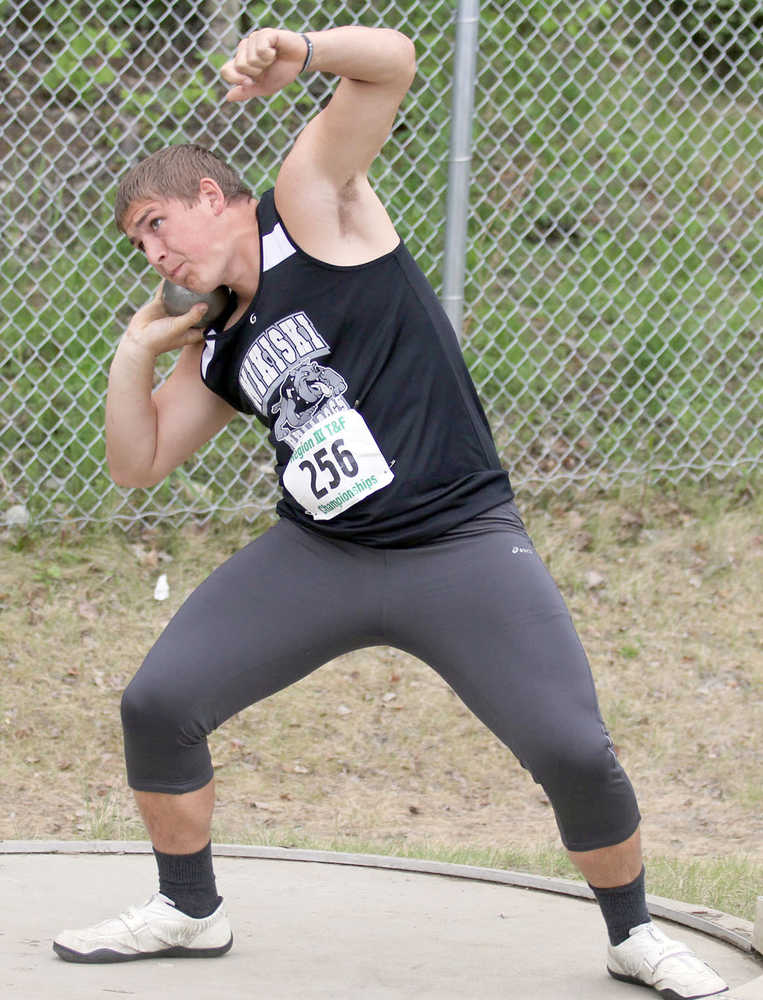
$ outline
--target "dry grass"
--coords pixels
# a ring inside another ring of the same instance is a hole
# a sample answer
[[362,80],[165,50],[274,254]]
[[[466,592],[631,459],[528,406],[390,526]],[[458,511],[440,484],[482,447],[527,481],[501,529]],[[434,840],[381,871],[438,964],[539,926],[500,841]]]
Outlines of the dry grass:
[[[740,869],[742,881],[761,881],[763,861],[761,770],[760,503],[748,498],[743,505],[684,496],[680,501],[641,497],[568,505],[558,502],[523,512],[536,542],[567,598],[593,665],[604,714],[641,800],[647,853],[680,868],[726,858]],[[298,684],[237,716],[211,737],[219,795],[215,834],[217,840],[353,848],[358,842],[385,851],[451,856],[456,851],[486,852],[498,863],[558,856],[554,820],[544,795],[495,739],[476,722],[433,671],[402,653],[385,647],[341,657]],[[118,713],[120,692],[176,606],[207,573],[248,538],[249,530],[240,527],[149,533],[133,538],[110,534],[5,537],[1,543],[0,594],[0,745],[4,762],[0,838],[141,838],[145,836],[124,783]],[[171,598],[162,604],[153,599],[154,582],[162,571],[170,578]],[[650,890],[669,895],[662,883]]]

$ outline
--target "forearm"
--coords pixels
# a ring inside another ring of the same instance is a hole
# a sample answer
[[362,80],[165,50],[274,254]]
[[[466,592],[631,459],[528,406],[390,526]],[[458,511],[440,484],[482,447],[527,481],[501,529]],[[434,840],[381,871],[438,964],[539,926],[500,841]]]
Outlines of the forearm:
[[409,84],[415,70],[415,52],[413,44],[406,36],[392,29],[368,28],[357,26],[349,26],[305,33],[314,47],[309,69],[369,83],[391,83],[402,80]]
[[157,442],[157,416],[152,397],[155,357],[147,347],[131,336],[129,330],[120,341],[110,369],[106,405],[106,453],[110,474],[117,484],[127,486],[150,485],[152,468]]
[[238,101],[273,95],[294,81],[299,74],[308,54],[307,37],[312,47],[310,69],[332,74],[359,83],[367,83],[399,101],[408,89],[415,73],[415,52],[412,42],[396,30],[348,26],[303,34],[283,29],[264,28],[257,30],[241,41],[234,57],[221,68],[222,78],[231,85],[225,100]]

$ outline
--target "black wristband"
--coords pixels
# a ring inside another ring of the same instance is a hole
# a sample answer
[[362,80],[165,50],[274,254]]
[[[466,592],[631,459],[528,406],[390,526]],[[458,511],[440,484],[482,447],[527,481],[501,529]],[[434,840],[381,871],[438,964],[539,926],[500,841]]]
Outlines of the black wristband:
[[306,43],[307,49],[305,60],[300,70],[300,73],[306,72],[309,68],[313,55],[313,44],[307,35],[301,32],[301,36]]

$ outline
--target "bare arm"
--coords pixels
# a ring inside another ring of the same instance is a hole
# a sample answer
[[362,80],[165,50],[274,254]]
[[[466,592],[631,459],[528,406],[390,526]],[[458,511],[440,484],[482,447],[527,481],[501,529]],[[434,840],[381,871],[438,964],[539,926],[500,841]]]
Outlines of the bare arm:
[[[397,110],[412,81],[415,70],[415,55],[412,43],[400,33],[386,29],[346,27],[308,33],[314,48],[311,68],[341,77],[330,103],[305,126],[279,172],[276,187],[276,202],[292,234],[307,251],[335,263],[352,263],[371,258],[392,248],[398,240],[388,216],[368,184],[367,171],[390,133]],[[240,44],[236,57],[222,69],[224,78],[233,85],[227,99],[240,100],[274,93],[297,77],[306,53],[305,40],[296,33],[262,28]]]
[[[157,296],[153,301],[144,306],[136,313],[118,347],[111,365],[106,403],[106,454],[110,472],[117,485],[144,487],[156,484],[191,455],[230,420],[236,411],[205,387],[198,372],[203,345],[201,332],[191,326],[204,312],[198,305],[183,317],[166,317]],[[183,348],[173,372],[160,389],[152,393],[155,362],[158,355],[179,348]]]

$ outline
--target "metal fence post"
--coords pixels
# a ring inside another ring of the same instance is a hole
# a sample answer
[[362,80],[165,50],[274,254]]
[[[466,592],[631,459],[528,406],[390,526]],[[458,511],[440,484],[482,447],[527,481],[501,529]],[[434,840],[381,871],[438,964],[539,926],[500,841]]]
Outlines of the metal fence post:
[[466,244],[468,215],[474,93],[476,78],[476,61],[479,26],[479,0],[459,0],[456,27],[456,45],[452,91],[452,115],[446,217],[446,231],[442,302],[459,338],[462,333]]

